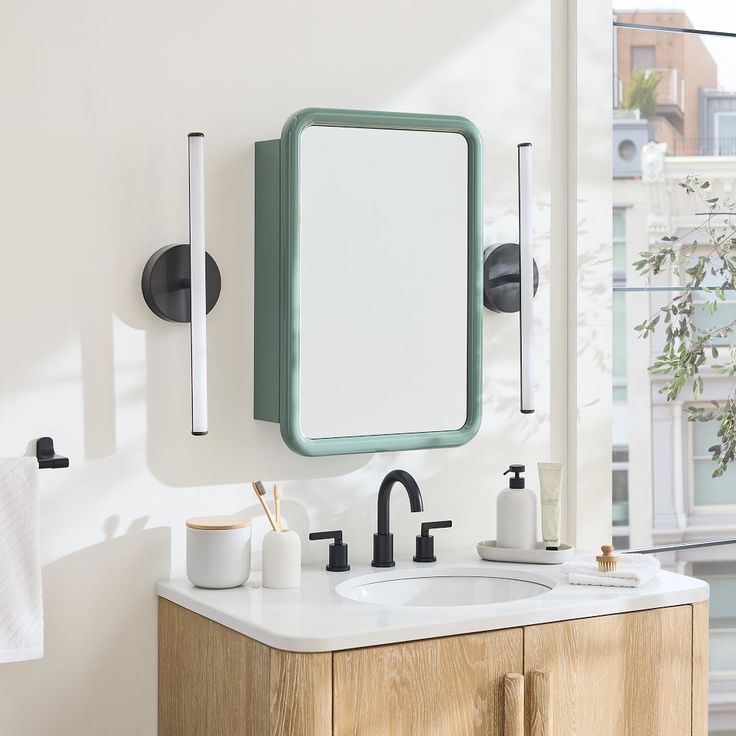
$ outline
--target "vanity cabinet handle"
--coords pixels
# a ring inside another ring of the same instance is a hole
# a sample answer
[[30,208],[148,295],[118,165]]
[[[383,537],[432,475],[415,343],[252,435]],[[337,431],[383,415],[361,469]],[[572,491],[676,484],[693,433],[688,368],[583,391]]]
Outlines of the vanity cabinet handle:
[[524,676],[517,673],[511,673],[504,676],[503,690],[504,694],[503,701],[503,736],[524,736]]
[[552,681],[552,674],[547,671],[532,671],[530,675],[530,721],[529,736],[552,736],[552,691],[551,687]]

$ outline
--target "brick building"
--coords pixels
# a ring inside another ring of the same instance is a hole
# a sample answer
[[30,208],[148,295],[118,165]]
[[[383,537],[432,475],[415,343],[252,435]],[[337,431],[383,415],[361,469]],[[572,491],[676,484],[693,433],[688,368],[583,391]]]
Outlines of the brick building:
[[[631,83],[631,70],[642,69],[648,74],[656,74],[659,78],[656,103],[656,114],[647,117],[651,128],[651,139],[668,143],[668,152],[673,155],[699,154],[698,147],[702,137],[700,118],[701,99],[704,90],[714,90],[717,86],[717,65],[699,35],[653,32],[621,28],[615,30],[614,54],[614,108],[625,106]],[[615,16],[617,21],[686,28],[693,28],[688,16],[683,11],[616,11]]]

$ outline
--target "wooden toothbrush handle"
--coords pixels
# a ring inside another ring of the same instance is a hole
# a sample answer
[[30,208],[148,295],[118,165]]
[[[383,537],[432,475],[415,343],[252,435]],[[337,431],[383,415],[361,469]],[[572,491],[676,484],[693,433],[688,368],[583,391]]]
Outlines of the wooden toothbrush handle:
[[268,506],[267,505],[263,496],[261,496],[254,484],[252,484],[254,492],[262,507],[264,511],[273,530],[277,532],[277,527],[273,517]]
[[275,511],[275,516],[276,530],[280,532],[282,531],[281,510],[281,488],[280,484],[274,484],[273,491],[274,495]]

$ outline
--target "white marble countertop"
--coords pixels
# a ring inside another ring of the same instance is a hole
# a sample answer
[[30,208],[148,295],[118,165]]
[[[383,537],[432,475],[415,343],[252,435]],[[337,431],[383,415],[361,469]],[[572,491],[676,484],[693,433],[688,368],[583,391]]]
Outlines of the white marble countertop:
[[[509,564],[482,561],[472,552],[444,553],[441,562],[430,564],[397,561],[395,569],[379,570],[364,564],[354,564],[348,573],[327,573],[323,567],[303,567],[301,587],[285,591],[261,588],[260,573],[255,571],[245,586],[224,590],[199,589],[182,579],[162,581],[156,586],[158,595],[218,623],[272,647],[284,650],[309,652],[332,651],[467,633],[493,630],[700,602],[709,599],[707,582],[662,570],[656,579],[637,589],[568,585],[558,566]],[[390,578],[394,572],[413,569],[422,572],[461,569],[472,576],[474,571],[506,577],[534,580],[552,587],[549,591],[537,596],[514,601],[484,605],[432,607],[377,605],[347,599],[336,593],[334,588],[341,582],[363,575],[378,575]]]

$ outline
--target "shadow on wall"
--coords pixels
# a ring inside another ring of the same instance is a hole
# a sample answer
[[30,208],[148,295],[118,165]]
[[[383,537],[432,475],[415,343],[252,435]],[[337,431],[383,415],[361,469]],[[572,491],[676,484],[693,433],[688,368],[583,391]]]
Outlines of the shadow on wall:
[[[146,442],[148,465],[159,481],[174,487],[240,482],[243,455],[249,456],[249,474],[265,476],[336,477],[358,470],[369,462],[364,456],[305,459],[291,453],[281,441],[277,428],[252,420],[253,190],[254,140],[276,137],[286,117],[301,106],[317,104],[382,110],[414,88],[425,90],[428,78],[434,80],[429,98],[406,99],[397,109],[432,110],[474,115],[456,75],[475,69],[494,69],[488,61],[494,47],[488,31],[513,14],[511,7],[492,9],[478,0],[443,23],[428,24],[410,56],[405,55],[406,29],[415,27],[414,9],[391,6],[392,23],[387,26],[380,9],[374,8],[355,25],[352,11],[337,2],[325,3],[318,17],[295,4],[290,10],[294,28],[301,29],[289,43],[290,55],[301,60],[299,71],[278,56],[267,33],[223,33],[220,27],[213,46],[221,57],[216,87],[194,57],[175,70],[163,67],[156,88],[169,90],[164,101],[156,94],[156,122],[144,111],[141,118],[126,105],[124,120],[131,131],[146,131],[139,147],[104,145],[96,163],[105,198],[99,210],[104,218],[105,247],[101,251],[96,237],[85,242],[85,269],[91,272],[84,304],[95,304],[94,315],[82,309],[81,333],[86,458],[112,455],[116,446],[115,390],[120,378],[119,353],[110,320],[112,314],[134,330],[146,330],[142,390],[147,409]],[[147,311],[140,295],[140,273],[149,255],[162,245],[186,240],[186,174],[185,133],[188,119],[208,132],[207,157],[208,245],[223,273],[223,294],[209,319],[211,438],[193,440],[189,435],[188,331],[185,326],[161,323]],[[269,87],[282,90],[275,106],[254,105],[263,83],[245,73],[248,57],[262,64],[276,56],[269,68]],[[315,51],[306,29],[323,32],[323,18],[346,31],[336,36],[329,62]],[[149,42],[158,50],[159,41],[138,27],[130,31],[140,53],[125,74],[124,84],[145,69]],[[199,30],[197,48],[207,48],[210,33],[219,27],[214,18]],[[345,71],[335,77],[333,53],[344,59]],[[190,89],[181,97],[184,81],[202,92],[200,105]],[[281,13],[262,8],[261,27],[270,27],[267,17]],[[371,55],[371,75],[364,74],[365,54]],[[376,47],[396,50],[377,58],[373,52]],[[177,30],[185,36],[194,30],[185,25]],[[462,58],[462,68],[449,64],[456,57]],[[437,67],[448,67],[437,82]],[[462,52],[473,47],[472,59]]]
[[48,732],[49,712],[54,714],[54,736],[76,736],[85,732],[115,736],[149,733],[156,716],[156,657],[157,647],[155,582],[170,575],[170,530],[166,528],[144,529],[147,518],[136,519],[124,534],[116,537],[118,517],[109,517],[103,527],[108,540],[46,565],[43,570],[45,625],[45,660],[0,665],[0,710],[3,733],[14,736],[35,736]]
[[[158,480],[174,488],[242,481],[243,457],[248,457],[247,475],[318,478],[340,476],[367,466],[367,457],[312,459],[296,457],[282,444],[277,428],[252,420],[253,141],[275,137],[289,113],[309,104],[464,113],[480,124],[495,153],[511,144],[515,132],[508,122],[511,109],[519,119],[545,116],[546,77],[536,71],[529,78],[542,92],[519,95],[507,65],[525,61],[527,55],[515,52],[508,29],[523,21],[534,39],[548,35],[547,17],[531,4],[492,7],[480,0],[469,2],[462,13],[448,11],[425,26],[410,55],[405,54],[407,34],[416,28],[415,7],[377,2],[356,24],[354,9],[332,0],[316,13],[297,3],[290,4],[293,33],[277,46],[263,28],[275,28],[284,8],[263,6],[255,22],[237,23],[237,6],[213,9],[206,24],[178,24],[171,44],[202,50],[159,65],[151,77],[151,59],[161,59],[160,29],[169,25],[169,2],[147,5],[148,23],[141,24],[135,11],[118,15],[113,26],[101,25],[98,33],[84,33],[78,44],[96,65],[77,68],[52,38],[37,32],[26,42],[56,61],[44,80],[49,97],[37,96],[33,83],[22,85],[22,115],[9,121],[12,130],[35,132],[36,121],[47,120],[46,110],[79,109],[81,115],[64,117],[46,134],[36,162],[23,157],[8,161],[25,175],[15,186],[19,203],[9,224],[18,238],[7,268],[29,287],[22,321],[11,321],[6,342],[30,372],[0,367],[2,393],[51,383],[39,368],[80,339],[85,457],[91,460],[114,455],[130,426],[119,418],[122,400],[147,407],[147,425],[136,429],[136,441],[145,433],[148,464]],[[225,278],[222,299],[209,319],[212,441],[188,437],[188,337],[186,327],[164,324],[147,311],[140,294],[140,275],[147,258],[161,245],[186,240],[186,174],[185,133],[195,124],[208,131],[208,242]],[[117,320],[131,332],[145,332],[144,348],[128,352],[117,340]],[[75,17],[51,14],[47,20],[77,38]],[[336,30],[329,55],[320,49],[326,21]],[[60,328],[40,342],[51,306]],[[58,379],[75,386],[79,367],[75,364]],[[132,392],[121,398],[120,387],[129,372],[136,384]],[[133,59],[120,60],[131,43],[139,50]],[[255,68],[269,68],[267,84],[251,71]],[[16,293],[8,292],[8,314],[12,314]],[[44,218],[37,217],[38,201],[45,202]],[[276,100],[268,90],[281,90]]]

